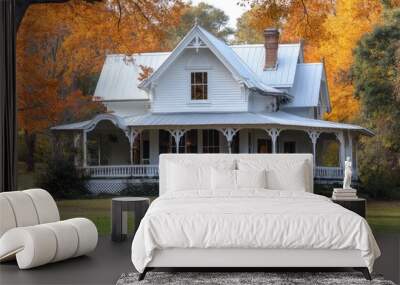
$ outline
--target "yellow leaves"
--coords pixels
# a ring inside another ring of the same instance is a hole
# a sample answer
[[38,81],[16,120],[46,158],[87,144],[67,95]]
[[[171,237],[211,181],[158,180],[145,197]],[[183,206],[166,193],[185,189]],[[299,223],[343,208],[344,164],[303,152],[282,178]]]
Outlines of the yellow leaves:
[[[360,38],[366,33],[370,32],[376,23],[380,22],[383,9],[382,1],[374,0],[338,0],[334,1],[326,0],[297,0],[289,1],[256,0],[247,2],[255,4],[249,12],[248,24],[261,34],[263,29],[271,25],[282,27],[281,41],[286,42],[294,42],[305,39],[305,60],[309,62],[325,59],[328,80],[333,110],[327,117],[332,120],[343,121],[352,121],[359,113],[359,102],[353,98],[353,87],[348,80],[343,80],[343,74],[348,73],[353,61],[353,49]],[[392,6],[399,6],[400,0],[390,0]]]
[[46,130],[49,126],[66,121],[74,121],[87,118],[93,112],[101,110],[100,103],[92,101],[92,94],[84,95],[79,89],[78,83],[80,79],[99,74],[106,54],[113,53],[131,54],[136,52],[155,51],[165,48],[164,44],[165,34],[170,26],[178,24],[182,2],[165,0],[155,1],[134,1],[126,0],[92,1],[72,0],[62,4],[36,4],[30,6],[20,26],[17,37],[17,72],[18,118],[20,128],[35,132]]
[[330,119],[340,121],[350,121],[355,119],[359,113],[359,104],[357,100],[353,98],[353,86],[348,82],[344,82],[340,79],[340,75],[343,71],[348,72],[353,62],[353,49],[364,34],[371,31],[375,24],[379,22],[381,17],[382,7],[380,1],[366,0],[338,0],[336,3],[336,13],[329,16],[325,22],[324,27],[328,34],[325,40],[321,42],[318,53],[326,59],[326,67],[333,109],[331,114],[327,116]]

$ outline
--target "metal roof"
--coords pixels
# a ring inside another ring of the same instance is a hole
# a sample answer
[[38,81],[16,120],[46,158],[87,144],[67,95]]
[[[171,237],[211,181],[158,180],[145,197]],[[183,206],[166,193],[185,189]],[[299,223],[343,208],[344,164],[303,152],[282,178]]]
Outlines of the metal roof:
[[56,131],[60,130],[58,131],[64,130],[62,131],[76,130],[80,130],[85,129],[85,127],[89,125],[91,122],[91,120],[87,120],[87,121],[78,122],[69,124],[65,124],[52,127],[49,129]]
[[371,131],[356,125],[346,124],[322,120],[311,119],[298,116],[281,111],[269,113],[253,113],[247,112],[225,113],[148,113],[144,115],[122,117],[110,114],[104,114],[96,116],[93,120],[84,122],[53,127],[52,130],[63,130],[68,131],[92,128],[104,118],[104,120],[111,120],[120,122],[119,126],[125,129],[128,127],[148,128],[157,127],[174,127],[197,126],[201,127],[208,126],[224,126],[239,127],[263,125],[270,125],[283,127],[296,127],[317,129],[346,130],[358,131],[368,135],[374,135]]
[[258,91],[272,95],[282,95],[287,96],[285,91],[276,89],[262,82],[258,77],[240,58],[231,48],[222,41],[198,25],[195,25],[186,35],[154,73],[153,73],[146,79],[139,84],[138,87],[145,90],[149,89],[153,81],[157,80],[168,68],[183,51],[191,44],[194,39],[200,39],[205,46],[210,49],[213,53],[225,66],[229,70],[244,84],[249,88],[258,90]]
[[263,44],[237,45],[232,45],[231,47],[234,52],[240,56],[240,57],[246,64],[261,80],[264,83],[274,87],[291,87],[293,84],[295,76],[297,63],[298,63],[301,50],[301,46],[300,42],[295,44],[279,44],[278,48],[277,69],[264,70],[265,58],[265,49]]
[[[278,66],[276,70],[263,70],[265,53],[263,44],[247,45],[235,45],[229,46],[200,27],[202,32],[218,49],[229,62],[246,80],[250,87],[255,87],[270,93],[281,92],[271,87],[292,87],[294,80],[296,71],[296,67],[300,51],[300,44],[280,44],[278,50]],[[155,52],[153,53],[138,53],[134,54],[130,57],[125,55],[108,55],[103,66],[94,94],[98,99],[106,101],[113,100],[148,100],[148,94],[139,88],[140,81],[138,80],[139,76],[142,71],[140,65],[151,68],[155,71],[164,63],[172,52]]]
[[225,58],[238,72],[242,78],[246,81],[249,88],[255,88],[269,93],[276,94],[284,94],[285,92],[278,90],[274,88],[268,83],[261,80],[258,76],[239,56],[233,49],[224,42],[210,33],[206,30],[199,26],[199,28],[213,45]]
[[142,72],[141,66],[150,67],[155,70],[161,65],[169,54],[170,53],[148,53],[144,54],[133,54],[131,58],[124,55],[108,55],[103,66],[96,88],[94,96],[103,101],[114,100],[148,100],[148,94],[144,91],[138,88],[140,82],[138,78]]
[[292,87],[289,92],[293,98],[289,103],[285,104],[284,108],[285,107],[311,107],[318,106],[321,83],[322,78],[323,74],[323,63],[310,63],[302,64],[297,64],[297,68],[294,83]]

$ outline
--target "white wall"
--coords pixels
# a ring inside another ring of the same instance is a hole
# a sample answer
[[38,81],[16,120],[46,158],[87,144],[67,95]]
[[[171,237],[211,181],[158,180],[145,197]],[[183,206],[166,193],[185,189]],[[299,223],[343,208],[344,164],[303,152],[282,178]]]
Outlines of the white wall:
[[144,101],[115,101],[103,102],[107,109],[107,112],[111,112],[116,113],[122,115],[138,115],[143,114],[149,111],[150,104],[148,100]]
[[281,109],[282,111],[293,114],[299,116],[310,118],[314,118],[314,107],[292,107],[286,108],[282,106]]
[[[194,49],[186,49],[156,82],[156,87],[153,94],[152,111],[164,113],[171,112],[228,112],[247,111],[248,107],[244,90],[237,81],[235,81],[232,75],[226,67],[216,58],[212,52],[204,48],[197,53]],[[190,73],[195,70],[208,72],[208,103],[198,103],[190,102]]]
[[272,112],[276,110],[276,98],[272,96],[266,96],[254,94],[250,94],[248,99],[249,109],[250,112],[264,112],[262,111]]

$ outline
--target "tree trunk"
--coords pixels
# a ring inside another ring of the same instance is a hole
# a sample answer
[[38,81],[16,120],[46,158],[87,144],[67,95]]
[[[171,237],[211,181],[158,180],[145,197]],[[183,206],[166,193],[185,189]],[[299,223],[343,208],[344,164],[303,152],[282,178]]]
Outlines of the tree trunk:
[[29,133],[29,132],[25,130],[24,135],[25,142],[27,149],[26,161],[27,171],[34,171],[35,167],[35,162],[34,158],[36,142],[36,134],[32,133]]

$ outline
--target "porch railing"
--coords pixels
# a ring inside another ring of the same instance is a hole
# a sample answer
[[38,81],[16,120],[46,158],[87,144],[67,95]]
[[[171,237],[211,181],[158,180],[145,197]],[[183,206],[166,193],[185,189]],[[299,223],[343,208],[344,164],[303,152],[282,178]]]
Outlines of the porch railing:
[[[314,174],[315,178],[332,179],[343,179],[344,175],[344,169],[341,167],[326,167],[318,166],[316,167],[315,168],[315,172]],[[353,168],[353,173],[352,178],[353,180],[357,179],[357,174],[355,170]]]
[[112,178],[119,177],[117,178],[126,177],[133,177],[137,178],[142,177],[158,177],[158,165],[112,165],[108,166],[90,166],[83,168],[85,175],[95,178]]
[[[158,177],[158,165],[111,165],[109,166],[90,166],[83,168],[85,174],[93,178],[114,178],[133,177],[137,178],[144,177]],[[339,167],[327,167],[317,166],[315,169],[315,178],[322,179],[334,179],[339,180],[343,179],[343,168]],[[353,179],[357,179],[357,175],[353,169]]]

